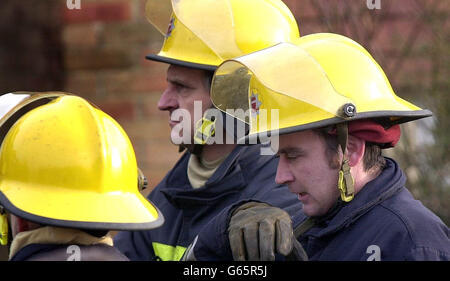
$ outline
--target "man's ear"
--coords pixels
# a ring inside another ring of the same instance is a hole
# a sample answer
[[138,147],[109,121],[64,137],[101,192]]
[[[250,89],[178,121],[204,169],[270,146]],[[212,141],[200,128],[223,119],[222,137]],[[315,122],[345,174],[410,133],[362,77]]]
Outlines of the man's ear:
[[19,217],[17,217],[17,228],[18,232],[22,232],[27,231],[29,230],[29,226],[28,221],[25,220]]
[[29,221],[11,214],[10,217],[11,231],[13,235],[13,237],[18,234],[18,233],[35,229],[41,227],[40,225]]
[[349,161],[349,165],[352,167],[356,166],[359,163],[363,161],[363,158],[365,150],[365,141],[359,138],[349,135],[348,137],[347,150],[347,154]]

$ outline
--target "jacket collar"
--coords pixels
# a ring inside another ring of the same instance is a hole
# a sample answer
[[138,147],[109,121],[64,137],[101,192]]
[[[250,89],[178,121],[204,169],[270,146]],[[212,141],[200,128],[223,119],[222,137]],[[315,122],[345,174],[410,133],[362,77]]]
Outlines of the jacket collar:
[[213,204],[231,193],[238,192],[246,186],[246,181],[238,159],[248,148],[244,146],[237,146],[228,156],[203,187],[194,189],[190,184],[187,175],[187,169],[190,153],[186,152],[177,163],[164,180],[163,187],[161,191],[169,201],[177,208],[190,208],[197,205]]
[[36,244],[72,244],[83,245],[106,244],[112,247],[113,243],[112,238],[108,235],[100,238],[92,236],[85,232],[75,229],[46,226],[31,230],[18,233],[12,242],[10,249],[10,259],[12,259],[17,252],[29,245]]
[[368,183],[357,193],[352,201],[348,203],[339,202],[332,210],[322,217],[315,219],[318,221],[317,226],[312,228],[307,234],[312,236],[321,237],[335,232],[351,224],[375,206],[391,197],[402,189],[406,182],[406,178],[396,162],[392,159],[386,157],[386,167],[378,177]]

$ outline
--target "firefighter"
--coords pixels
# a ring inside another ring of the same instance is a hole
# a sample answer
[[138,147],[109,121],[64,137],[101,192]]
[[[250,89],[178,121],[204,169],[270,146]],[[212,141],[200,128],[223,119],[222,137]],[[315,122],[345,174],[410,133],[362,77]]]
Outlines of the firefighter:
[[210,85],[214,70],[224,60],[272,46],[280,42],[289,41],[299,37],[298,27],[295,18],[281,0],[209,0],[169,1],[151,0],[147,2],[146,13],[149,20],[165,37],[160,53],[148,55],[148,59],[169,64],[167,72],[167,87],[162,94],[158,103],[158,109],[168,112],[172,142],[186,150],[179,160],[150,194],[148,198],[160,208],[166,219],[165,224],[160,228],[148,231],[134,232],[121,232],[115,236],[115,244],[130,260],[179,260],[202,227],[222,209],[240,200],[252,198],[269,202],[273,205],[280,207],[292,214],[300,212],[301,205],[294,195],[289,192],[286,185],[276,184],[274,180],[278,160],[272,155],[260,155],[262,147],[258,145],[246,146],[236,146],[238,124],[233,129],[225,130],[225,124],[237,123],[236,119],[227,121],[213,109],[209,94]]
[[9,260],[14,261],[28,260],[33,261],[98,260],[121,261],[129,260],[114,247],[112,237],[108,234],[109,230],[137,230],[150,229],[160,226],[164,220],[162,214],[140,194],[138,183],[144,184],[143,177],[139,173],[133,148],[128,137],[118,123],[109,116],[80,97],[59,92],[35,93],[20,92],[0,96],[0,214],[1,244],[5,246],[12,237]]
[[[377,261],[384,260],[450,260],[450,231],[441,219],[416,200],[405,186],[406,177],[395,160],[382,155],[382,150],[396,146],[401,134],[400,124],[431,116],[431,112],[416,106],[396,95],[382,69],[374,59],[361,45],[346,37],[335,34],[320,33],[302,37],[293,43],[283,43],[265,50],[225,62],[217,71],[212,86],[212,101],[223,110],[236,105],[236,99],[242,101],[241,108],[248,108],[252,98],[259,99],[258,113],[254,109],[248,120],[250,132],[245,138],[251,139],[267,135],[278,142],[279,162],[275,181],[279,184],[286,184],[303,204],[303,213],[293,218],[293,227],[286,212],[265,202],[243,202],[223,211],[204,228],[186,255],[186,260],[272,260],[292,248],[297,250],[288,255],[288,259]],[[249,86],[235,95],[243,97],[231,100],[225,84],[229,75]],[[278,110],[279,124],[259,122],[262,112]],[[266,223],[276,221],[279,228],[271,229]]]

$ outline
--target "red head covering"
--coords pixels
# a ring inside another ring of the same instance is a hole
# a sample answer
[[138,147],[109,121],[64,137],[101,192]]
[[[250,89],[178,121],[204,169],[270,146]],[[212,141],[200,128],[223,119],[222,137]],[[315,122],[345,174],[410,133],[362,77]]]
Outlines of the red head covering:
[[[381,125],[371,120],[356,120],[348,123],[348,133],[353,136],[359,138],[368,142],[377,143],[383,148],[387,148],[394,147],[400,139],[401,131],[400,126],[398,125],[391,126],[390,128],[386,129]],[[335,135],[337,130],[332,130],[331,134]]]

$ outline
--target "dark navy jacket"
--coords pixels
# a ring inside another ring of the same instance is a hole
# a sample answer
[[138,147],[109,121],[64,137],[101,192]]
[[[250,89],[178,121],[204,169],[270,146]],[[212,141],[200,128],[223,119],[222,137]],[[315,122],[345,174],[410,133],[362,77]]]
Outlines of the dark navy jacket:
[[[386,158],[387,166],[377,178],[367,184],[355,197],[350,203],[343,205],[331,214],[323,217],[317,225],[298,238],[306,251],[310,260],[354,261],[383,260],[450,260],[450,232],[448,227],[419,201],[414,199],[411,194],[405,187],[406,178],[395,161]],[[232,260],[231,251],[228,244],[227,227],[230,210],[225,210],[203,229],[194,248],[195,257],[199,260]],[[305,219],[305,215],[300,214],[294,218],[294,225],[298,225]]]
[[237,146],[219,167],[210,179],[206,182],[205,186],[195,189],[190,185],[187,175],[187,169],[190,153],[185,153],[174,167],[148,197],[163,213],[165,220],[163,226],[148,231],[120,232],[114,237],[114,245],[131,260],[179,260],[188,246],[194,239],[202,227],[226,207],[241,200],[252,198],[258,200],[265,201],[282,208],[292,215],[301,211],[301,204],[295,195],[289,192],[287,186],[275,184],[275,177],[278,159],[272,156],[260,156],[260,144],[252,146]]

